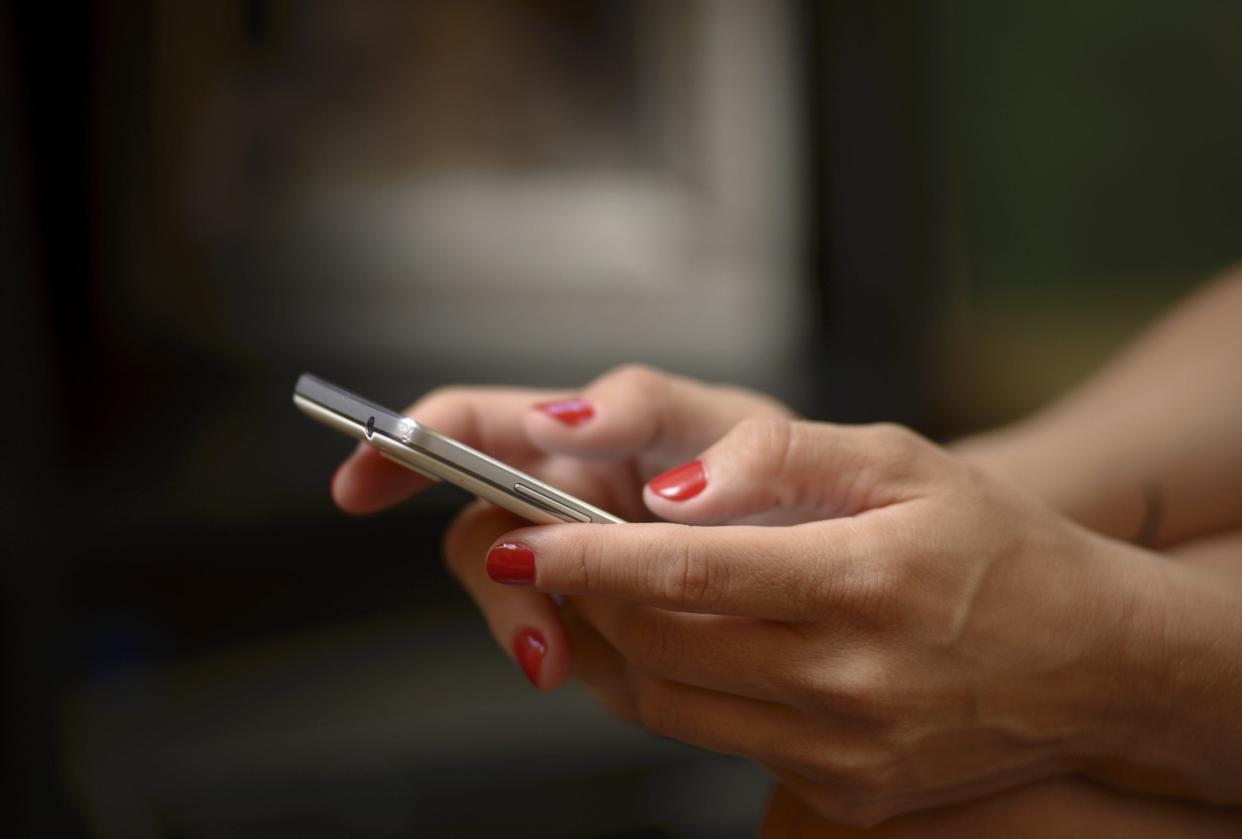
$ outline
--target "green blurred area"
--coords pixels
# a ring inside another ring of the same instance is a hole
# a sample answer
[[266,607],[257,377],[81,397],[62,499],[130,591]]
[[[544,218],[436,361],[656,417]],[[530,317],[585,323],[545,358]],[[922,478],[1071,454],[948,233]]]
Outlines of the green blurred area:
[[1101,0],[1090,3],[969,0],[939,4],[935,16],[941,73],[939,113],[945,183],[949,319],[945,323],[953,409],[971,424],[1005,419],[1035,407],[1087,373],[1159,311],[1242,254],[1242,39],[1242,3],[1219,0],[1184,2]]

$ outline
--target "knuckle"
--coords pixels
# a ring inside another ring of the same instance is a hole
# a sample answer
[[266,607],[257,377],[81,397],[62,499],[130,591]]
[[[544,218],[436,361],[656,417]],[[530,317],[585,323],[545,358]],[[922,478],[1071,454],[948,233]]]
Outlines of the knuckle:
[[585,593],[589,593],[597,589],[600,584],[599,572],[601,555],[599,550],[590,540],[576,539],[568,539],[562,547],[564,558],[564,566],[572,577],[570,588]]
[[731,432],[727,445],[735,454],[747,479],[768,486],[779,486],[783,484],[782,477],[796,458],[792,456],[794,447],[800,435],[799,424],[787,417],[775,416],[752,416],[740,421]]
[[724,566],[713,563],[712,554],[698,543],[685,540],[671,540],[662,544],[655,554],[657,560],[652,567],[649,585],[658,597],[675,609],[710,609],[722,602],[726,595],[727,584]]
[[660,391],[667,386],[669,378],[667,374],[647,365],[636,363],[628,363],[614,368],[599,378],[598,383],[612,385],[625,392],[640,395],[649,395]]
[[866,617],[873,625],[886,625],[900,612],[899,606],[903,598],[909,564],[901,559],[887,558],[865,567],[856,567],[852,569],[850,588],[850,601],[857,614]]
[[605,568],[603,548],[589,538],[582,538],[578,532],[564,532],[553,542],[542,542],[537,554],[542,558],[538,564],[537,584],[564,594],[596,594],[606,582],[602,575]]
[[886,625],[895,619],[894,609],[898,609],[907,590],[909,563],[891,543],[887,534],[876,534],[869,528],[857,528],[842,555],[825,570],[815,589],[819,608],[835,608],[868,625]]
[[869,447],[874,457],[889,469],[895,471],[903,471],[912,466],[925,452],[928,445],[924,439],[906,427],[892,423],[879,423],[867,427]]
[[743,443],[767,453],[785,448],[788,444],[794,422],[786,417],[770,415],[755,415],[741,420],[735,428]]
[[884,725],[891,721],[892,713],[897,704],[896,697],[899,686],[892,669],[883,655],[872,653],[865,653],[853,657],[835,668],[818,686],[822,703],[834,712],[861,721]]

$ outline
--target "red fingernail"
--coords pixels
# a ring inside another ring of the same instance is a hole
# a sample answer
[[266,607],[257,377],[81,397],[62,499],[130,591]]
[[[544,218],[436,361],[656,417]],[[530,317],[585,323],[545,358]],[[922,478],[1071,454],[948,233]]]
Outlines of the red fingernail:
[[650,480],[649,485],[654,492],[665,498],[676,501],[683,501],[698,495],[706,486],[707,481],[702,462],[698,459],[676,467]]
[[515,637],[513,644],[513,650],[515,657],[529,681],[537,687],[541,666],[547,650],[546,642],[543,637],[537,630],[530,628],[522,628]]
[[551,417],[569,426],[577,426],[591,419],[595,412],[590,402],[575,398],[561,401],[538,403],[534,407]]
[[525,545],[518,543],[505,543],[496,546],[489,551],[486,558],[486,569],[489,576],[497,582],[515,585],[528,585],[535,581],[535,556],[533,551]]

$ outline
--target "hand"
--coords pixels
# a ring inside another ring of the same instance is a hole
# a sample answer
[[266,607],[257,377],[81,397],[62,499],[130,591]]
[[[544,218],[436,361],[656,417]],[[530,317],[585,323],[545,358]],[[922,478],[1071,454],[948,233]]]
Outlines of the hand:
[[782,781],[829,819],[866,825],[900,813],[977,797],[1037,778],[1092,769],[1130,755],[1147,730],[1170,730],[1167,594],[1191,591],[1204,605],[1220,602],[1170,563],[1088,532],[902,428],[884,426],[849,428],[779,419],[745,421],[702,456],[700,491],[671,500],[646,487],[645,504],[660,517],[688,524],[713,524],[778,511],[821,519],[792,527],[687,527],[683,524],[573,525],[521,529],[500,538],[488,556],[489,568],[507,583],[526,581],[545,593],[592,596],[573,600],[575,613],[623,657],[621,674],[595,685],[657,733],[717,751],[749,756],[769,765]]
[[[635,365],[614,369],[575,395],[566,392],[508,388],[448,388],[430,393],[406,411],[411,417],[632,522],[652,517],[641,500],[645,480],[710,445],[744,417],[789,415],[789,411],[773,399],[738,388],[708,385]],[[566,680],[572,667],[571,646],[554,604],[541,593],[500,588],[485,576],[481,558],[493,537],[520,524],[520,520],[488,504],[474,504],[456,520],[445,540],[446,563],[479,605],[495,637],[540,689],[551,690]],[[371,513],[403,501],[431,484],[425,479],[386,460],[367,444],[360,444],[333,478],[332,493],[339,507],[353,514]]]
[[1091,836],[1136,839],[1222,839],[1242,835],[1242,813],[1171,799],[1121,793],[1081,779],[1053,778],[1008,790],[974,801],[909,814],[889,820],[877,827],[859,829],[827,822],[787,790],[776,789],[758,834],[763,839],[991,839],[1000,835],[1010,839],[1080,839]]
[[[831,824],[786,789],[778,788],[770,801],[759,835],[765,839],[827,839],[831,837],[868,837],[882,839],[990,837],[999,835],[1045,839],[1088,836],[1165,837],[1221,837],[1242,835],[1242,810],[1213,807],[1171,798],[1136,794],[1094,783],[1085,778],[1061,778],[1040,781],[973,801],[907,814],[887,821],[878,828],[857,829]],[[1242,557],[1242,531],[1184,546],[1170,554],[1170,559],[1220,576],[1222,582],[1240,580],[1237,558]]]

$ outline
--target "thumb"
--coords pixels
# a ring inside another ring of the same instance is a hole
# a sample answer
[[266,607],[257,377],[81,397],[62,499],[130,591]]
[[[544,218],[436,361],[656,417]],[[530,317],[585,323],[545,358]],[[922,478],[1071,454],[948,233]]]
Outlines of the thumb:
[[689,524],[789,524],[852,515],[919,496],[928,477],[946,456],[934,445],[908,430],[894,425],[846,426],[766,417],[744,420],[696,459],[649,480],[644,489],[644,502],[655,515],[666,520]]

